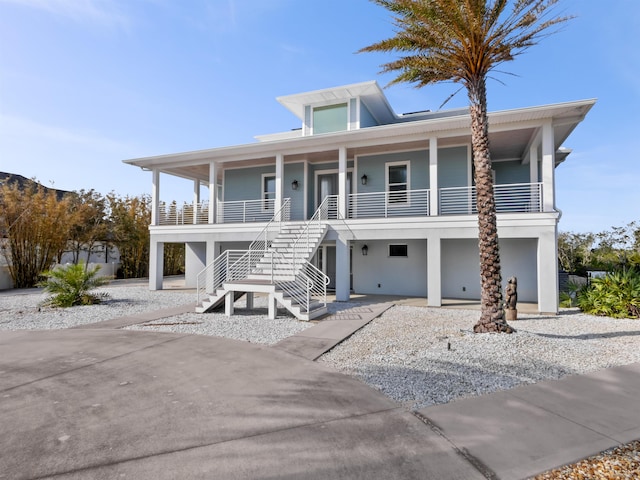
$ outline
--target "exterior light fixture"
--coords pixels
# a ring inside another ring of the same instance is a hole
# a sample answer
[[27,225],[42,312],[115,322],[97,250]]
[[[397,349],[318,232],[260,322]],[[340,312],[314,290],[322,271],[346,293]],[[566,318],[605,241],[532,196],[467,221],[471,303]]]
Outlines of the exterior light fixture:
[[362,249],[362,254],[363,256],[367,256],[368,254],[368,247],[365,243],[365,245],[363,245],[361,251]]
[[298,190],[299,186],[299,184],[297,180],[293,180],[293,183],[292,181],[291,186],[293,190]]
[[363,176],[362,174],[361,181],[362,185],[366,185],[367,183],[368,178],[366,174],[364,174]]

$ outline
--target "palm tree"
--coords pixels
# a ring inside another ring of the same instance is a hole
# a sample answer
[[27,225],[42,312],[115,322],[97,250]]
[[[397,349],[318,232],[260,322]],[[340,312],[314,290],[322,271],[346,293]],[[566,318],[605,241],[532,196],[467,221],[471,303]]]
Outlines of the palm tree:
[[474,327],[474,332],[513,332],[512,328],[505,322],[502,301],[501,273],[488,132],[486,81],[489,73],[502,63],[510,61],[529,47],[535,45],[540,38],[551,33],[550,27],[563,23],[571,17],[551,16],[551,9],[559,0],[371,0],[394,14],[395,36],[363,48],[361,52],[396,52],[401,55],[399,59],[382,65],[382,72],[400,72],[390,84],[406,82],[415,84],[417,88],[440,82],[451,81],[462,85],[466,89],[470,105],[472,145],[478,216],[481,287],[481,318]]

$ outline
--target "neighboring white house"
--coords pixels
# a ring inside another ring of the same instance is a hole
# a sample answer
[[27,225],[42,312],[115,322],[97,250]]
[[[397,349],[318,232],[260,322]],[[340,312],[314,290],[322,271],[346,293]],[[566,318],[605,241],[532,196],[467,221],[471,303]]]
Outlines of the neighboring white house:
[[[305,298],[318,294],[319,283],[328,282],[339,301],[349,300],[350,292],[361,294],[391,294],[426,297],[430,306],[441,306],[443,299],[480,299],[479,261],[469,113],[467,109],[397,115],[392,109],[375,81],[280,97],[278,101],[300,119],[302,129],[257,137],[256,143],[129,160],[124,162],[152,171],[153,205],[151,232],[150,289],[162,289],[163,245],[168,242],[186,243],[186,283],[210,294],[212,303],[240,291],[268,291],[274,303],[294,296],[303,304],[300,288],[309,290]],[[517,276],[519,300],[537,303],[540,312],[558,311],[557,226],[560,215],[555,203],[555,168],[571,153],[561,145],[594,105],[595,99],[489,113],[489,135],[495,182],[498,227],[503,278]],[[161,173],[193,180],[194,203],[173,209],[160,201]],[[309,263],[328,276],[326,281]]]

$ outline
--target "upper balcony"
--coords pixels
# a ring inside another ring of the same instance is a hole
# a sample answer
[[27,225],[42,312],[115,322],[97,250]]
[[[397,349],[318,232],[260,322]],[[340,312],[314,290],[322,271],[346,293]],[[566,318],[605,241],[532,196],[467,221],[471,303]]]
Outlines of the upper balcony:
[[[348,194],[346,219],[379,219],[403,217],[421,217],[434,216],[432,209],[432,192],[428,189],[383,192]],[[497,185],[493,187],[497,213],[538,213],[543,211],[542,191],[542,183],[528,183]],[[252,223],[267,222],[274,216],[275,200],[222,201],[218,202],[215,224]],[[174,202],[170,204],[160,203],[158,225],[200,225],[209,224],[209,202],[189,203],[179,206]],[[440,216],[453,215],[477,215],[476,200],[476,187],[439,188],[437,201],[438,209],[436,215]],[[338,196],[332,195],[328,212],[328,219],[338,219]],[[291,209],[286,207],[282,213],[282,221],[291,220]],[[286,199],[287,207],[290,203],[290,199]]]

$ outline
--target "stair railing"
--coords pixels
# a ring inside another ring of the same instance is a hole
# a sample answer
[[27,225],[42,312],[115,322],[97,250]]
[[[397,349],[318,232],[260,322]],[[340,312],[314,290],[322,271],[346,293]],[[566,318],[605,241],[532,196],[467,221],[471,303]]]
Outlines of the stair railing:
[[212,294],[226,282],[244,279],[250,274],[255,265],[261,257],[257,252],[252,252],[248,250],[227,250],[220,255],[210,264],[197,275],[197,301],[199,305],[209,294]]
[[246,278],[255,267],[264,254],[269,245],[270,231],[274,230],[277,225],[278,233],[281,229],[282,222],[290,220],[290,198],[286,198],[280,209],[275,214],[252,243],[249,250],[228,250],[221,254],[201,271],[197,274],[197,303],[200,304],[208,295],[213,293],[227,281]]
[[257,235],[255,240],[250,245],[249,250],[255,250],[266,251],[270,245],[270,239],[282,231],[282,222],[290,220],[290,198],[286,198],[282,206],[274,215],[261,232]]
[[322,234],[325,225],[321,222],[328,219],[331,208],[337,204],[337,196],[326,196],[325,198],[312,217],[306,222],[305,229],[299,233],[291,246],[292,252],[292,262],[295,269],[299,262],[298,255],[299,251],[303,249],[304,253],[300,252],[302,257],[300,261],[307,261],[312,252],[309,251],[311,247],[311,234]]
[[306,260],[303,265],[291,280],[276,282],[278,288],[291,298],[292,302],[300,306],[302,312],[310,313],[313,300],[317,298],[321,306],[326,307],[327,301],[327,287],[330,281],[330,278]]

